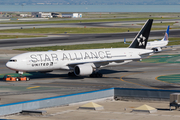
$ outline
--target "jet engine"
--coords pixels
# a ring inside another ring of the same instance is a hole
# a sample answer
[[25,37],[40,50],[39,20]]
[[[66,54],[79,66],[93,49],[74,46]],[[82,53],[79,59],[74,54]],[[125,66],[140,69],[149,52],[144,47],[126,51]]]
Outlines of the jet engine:
[[157,48],[156,49],[155,47],[154,52],[158,52],[163,50],[159,47]]
[[77,76],[87,76],[93,73],[93,69],[91,65],[78,65],[76,66],[75,66],[74,70],[74,74]]

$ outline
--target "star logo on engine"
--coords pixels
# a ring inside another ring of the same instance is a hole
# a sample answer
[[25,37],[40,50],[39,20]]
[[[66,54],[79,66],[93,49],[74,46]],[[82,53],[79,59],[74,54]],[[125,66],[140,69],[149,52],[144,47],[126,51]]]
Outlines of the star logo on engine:
[[145,40],[146,38],[141,34],[139,38],[137,38],[138,42],[139,42],[139,46],[143,46],[142,45],[144,46],[145,44]]

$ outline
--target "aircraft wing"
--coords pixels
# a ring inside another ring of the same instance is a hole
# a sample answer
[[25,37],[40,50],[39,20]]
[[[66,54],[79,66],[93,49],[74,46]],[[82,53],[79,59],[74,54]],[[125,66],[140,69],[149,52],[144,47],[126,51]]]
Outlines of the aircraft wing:
[[76,65],[83,64],[93,63],[95,65],[99,64],[97,65],[101,66],[106,65],[112,62],[120,63],[125,61],[128,60],[139,60],[143,58],[137,58],[139,59],[135,58],[134,59],[132,58],[127,58],[129,59],[125,59],[119,60],[121,59],[106,60],[96,61],[82,62],[72,63],[67,64],[67,66],[71,67],[75,67]]

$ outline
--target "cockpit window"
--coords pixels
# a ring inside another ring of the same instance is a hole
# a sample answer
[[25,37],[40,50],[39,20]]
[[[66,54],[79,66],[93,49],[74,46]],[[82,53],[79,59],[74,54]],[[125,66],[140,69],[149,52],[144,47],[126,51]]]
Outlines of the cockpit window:
[[16,59],[13,59],[9,60],[9,62],[17,62],[17,60]]

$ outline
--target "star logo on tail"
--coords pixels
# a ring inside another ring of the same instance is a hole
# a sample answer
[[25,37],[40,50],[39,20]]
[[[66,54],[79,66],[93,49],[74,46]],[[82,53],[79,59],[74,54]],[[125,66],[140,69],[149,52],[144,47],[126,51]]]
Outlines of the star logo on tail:
[[145,37],[141,34],[139,38],[137,38],[138,42],[139,42],[139,46],[144,46],[145,44],[146,37]]

